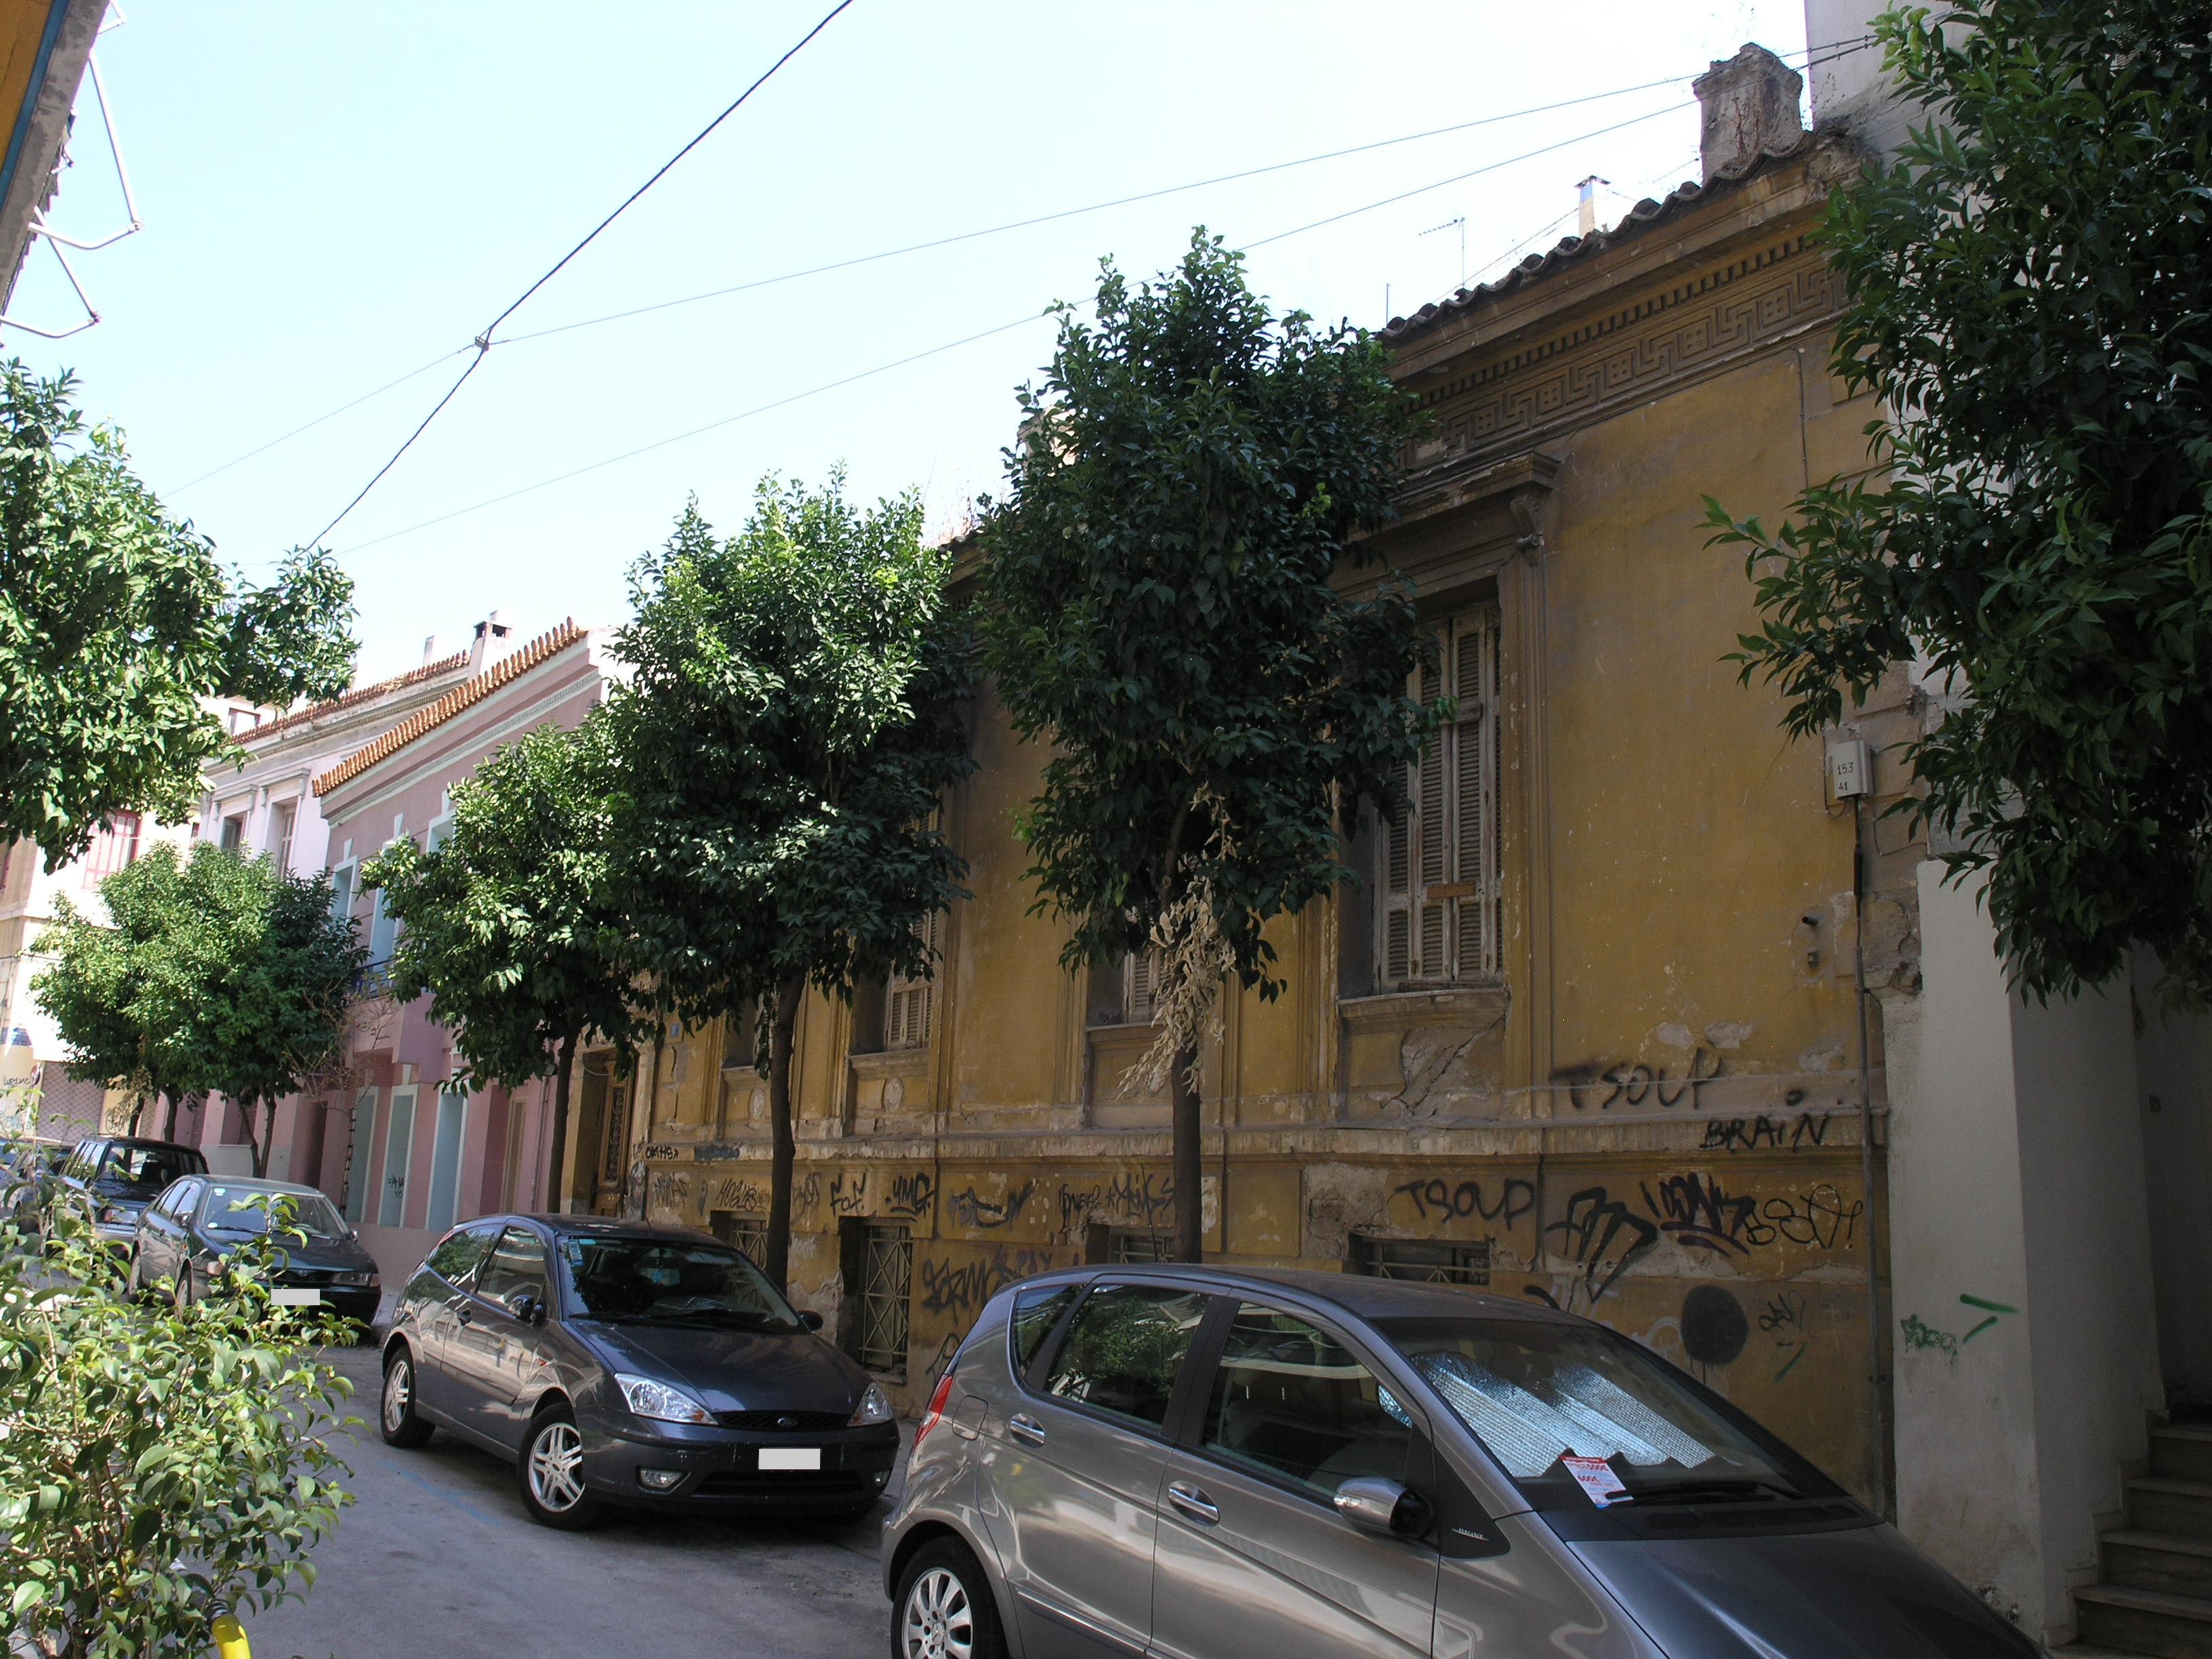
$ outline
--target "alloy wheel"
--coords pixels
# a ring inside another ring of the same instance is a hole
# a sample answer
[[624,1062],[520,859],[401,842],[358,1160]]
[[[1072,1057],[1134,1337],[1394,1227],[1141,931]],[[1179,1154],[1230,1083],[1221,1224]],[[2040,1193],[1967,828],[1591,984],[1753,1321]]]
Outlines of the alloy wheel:
[[386,1372],[382,1404],[383,1423],[387,1432],[398,1433],[406,1423],[412,1395],[412,1368],[410,1361],[403,1358],[394,1361]]
[[586,1495],[579,1472],[582,1442],[573,1425],[557,1420],[545,1424],[532,1441],[529,1455],[529,1479],[532,1495],[545,1510],[556,1514],[573,1509]]
[[970,1659],[974,1638],[974,1620],[967,1590],[958,1576],[942,1567],[933,1568],[920,1576],[909,1589],[904,1609],[901,1645],[903,1659]]

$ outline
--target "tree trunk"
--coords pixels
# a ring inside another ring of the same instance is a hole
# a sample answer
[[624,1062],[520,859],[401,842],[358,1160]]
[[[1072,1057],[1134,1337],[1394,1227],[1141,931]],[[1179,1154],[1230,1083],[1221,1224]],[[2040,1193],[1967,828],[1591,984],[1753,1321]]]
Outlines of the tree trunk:
[[790,1073],[796,1019],[805,982],[803,975],[791,975],[777,989],[771,1037],[769,1091],[772,1127],[771,1185],[763,1271],[781,1292],[787,1285],[793,1182],[795,1157]]
[[148,1101],[148,1095],[143,1091],[137,1095],[131,1118],[130,1135],[136,1137],[140,1134],[141,1122]]
[[567,1214],[567,1200],[562,1190],[573,1060],[581,1032],[572,1030],[562,1036],[557,1048],[550,1161],[545,1194],[546,1210],[554,1214]]
[[[252,1172],[255,1179],[264,1178],[265,1175],[266,1149],[263,1142],[256,1139],[254,1129],[254,1114],[258,1101],[252,1097],[236,1102],[240,1112],[242,1132],[246,1134],[251,1154]],[[270,1127],[273,1131],[273,1109],[270,1117]]]
[[175,1141],[179,1102],[177,1095],[173,1091],[164,1091],[164,1097],[167,1102],[166,1115],[162,1139],[172,1142]]
[[1200,1060],[1194,1042],[1176,1054],[1170,1079],[1172,1157],[1172,1181],[1175,1196],[1176,1235],[1173,1260],[1195,1263],[1203,1261],[1200,1093],[1191,1079]]

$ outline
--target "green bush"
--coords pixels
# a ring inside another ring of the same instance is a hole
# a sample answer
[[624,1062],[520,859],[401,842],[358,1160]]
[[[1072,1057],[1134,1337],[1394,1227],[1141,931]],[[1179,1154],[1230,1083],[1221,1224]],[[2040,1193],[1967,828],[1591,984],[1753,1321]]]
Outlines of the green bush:
[[305,1553],[333,1528],[349,1497],[331,1478],[346,1468],[327,1437],[356,1420],[337,1416],[350,1383],[314,1356],[318,1345],[347,1340],[334,1317],[275,1304],[269,1291],[291,1203],[277,1199],[269,1232],[232,1255],[215,1292],[182,1309],[133,1300],[113,1249],[99,1245],[81,1203],[60,1200],[45,1214],[45,1238],[11,1224],[0,1231],[0,1575],[16,1641],[52,1659],[122,1659],[123,1656],[205,1655],[214,1619],[225,1609],[257,1611],[303,1594],[314,1577]]

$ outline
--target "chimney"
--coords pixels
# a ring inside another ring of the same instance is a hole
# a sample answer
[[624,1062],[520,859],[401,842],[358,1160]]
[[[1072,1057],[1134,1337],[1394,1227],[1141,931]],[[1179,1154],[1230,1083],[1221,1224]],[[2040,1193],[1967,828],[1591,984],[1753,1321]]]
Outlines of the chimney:
[[1597,207],[1595,193],[1598,187],[1608,185],[1610,181],[1596,175],[1589,175],[1578,183],[1578,237],[1588,238],[1597,229]]
[[434,634],[425,638],[422,649],[422,665],[426,667],[448,653],[444,650],[441,637]]
[[1712,61],[1707,73],[1693,81],[1692,88],[1700,103],[1702,176],[1705,182],[1740,173],[1763,155],[1787,151],[1803,136],[1798,109],[1803,78],[1762,46],[1748,42],[1728,62]]
[[514,629],[506,613],[495,610],[476,625],[470,651],[469,672],[473,676],[512,653],[521,642],[514,638]]

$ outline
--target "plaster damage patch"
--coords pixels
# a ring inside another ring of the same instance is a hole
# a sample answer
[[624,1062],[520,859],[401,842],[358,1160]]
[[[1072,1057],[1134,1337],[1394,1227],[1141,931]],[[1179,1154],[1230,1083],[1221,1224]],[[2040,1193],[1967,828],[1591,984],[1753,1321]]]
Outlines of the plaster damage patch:
[[1729,1050],[1740,1048],[1752,1034],[1753,1027],[1747,1023],[1723,1021],[1711,1024],[1706,1029],[1706,1039],[1717,1048]]
[[1680,1048],[1690,1048],[1695,1047],[1696,1038],[1687,1027],[1679,1023],[1668,1022],[1656,1027],[1656,1035],[1659,1042]]
[[1387,1219],[1386,1170],[1375,1166],[1322,1164],[1308,1165],[1302,1172],[1304,1235],[1302,1254],[1309,1259],[1344,1261],[1349,1254],[1349,1237],[1357,1227],[1378,1224]]

